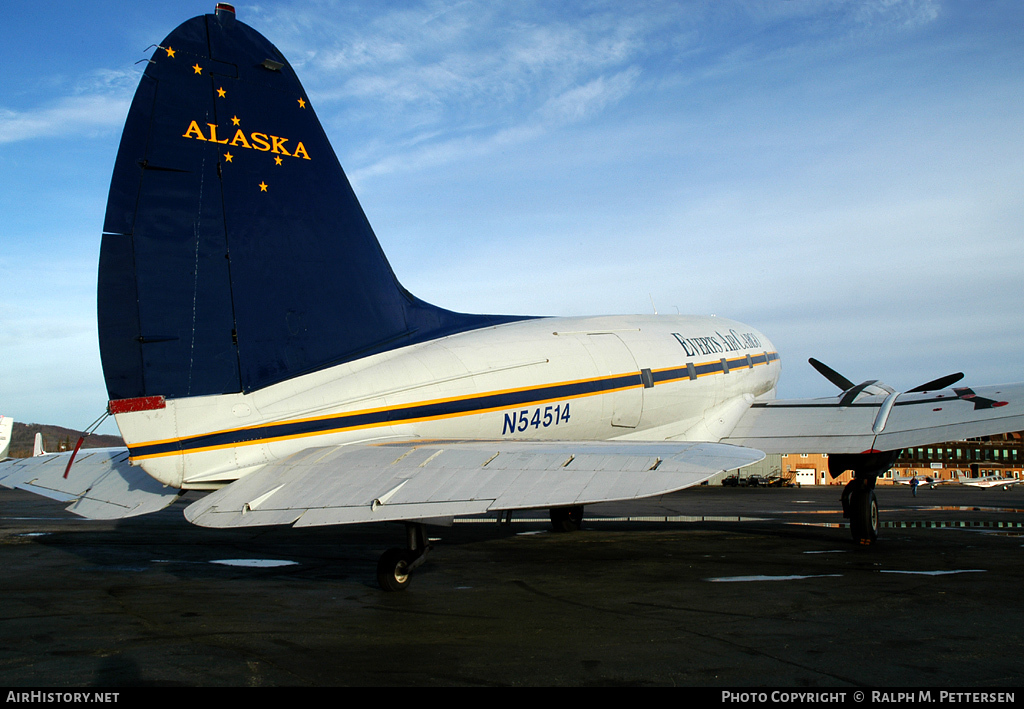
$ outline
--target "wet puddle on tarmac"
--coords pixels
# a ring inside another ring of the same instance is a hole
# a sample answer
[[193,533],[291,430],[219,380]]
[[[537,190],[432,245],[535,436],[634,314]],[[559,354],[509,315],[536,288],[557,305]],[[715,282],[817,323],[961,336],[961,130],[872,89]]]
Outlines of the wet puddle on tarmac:
[[220,559],[218,560],[212,560],[208,563],[237,567],[256,568],[273,568],[294,565],[298,565],[298,562],[286,560],[270,559]]
[[718,577],[708,578],[704,581],[713,582],[749,582],[772,581],[788,581],[815,578],[841,577],[843,574],[820,574],[818,575],[758,575],[738,576]]
[[889,574],[900,574],[919,575],[936,576],[957,574],[966,573],[982,573],[987,570],[981,569],[963,569],[961,570],[938,570],[932,571],[898,570],[879,570],[880,573]]
[[[880,528],[889,529],[932,528],[938,529],[942,528],[986,531],[990,530],[1010,533],[1011,530],[1024,530],[1024,522],[986,521],[962,521],[920,520],[912,520],[910,521],[884,521],[879,524]],[[788,522],[786,523],[797,526],[809,526],[829,528],[849,528],[849,522]]]

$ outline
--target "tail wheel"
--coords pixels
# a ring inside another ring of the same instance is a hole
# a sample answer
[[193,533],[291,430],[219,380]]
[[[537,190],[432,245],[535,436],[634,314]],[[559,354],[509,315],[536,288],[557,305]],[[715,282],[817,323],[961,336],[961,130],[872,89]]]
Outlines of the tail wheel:
[[877,541],[879,526],[879,516],[877,500],[873,490],[858,489],[851,492],[849,499],[849,514],[851,533],[855,541],[863,545],[869,545]]
[[377,571],[377,577],[380,587],[386,591],[401,591],[408,587],[411,579],[410,560],[410,552],[402,549],[392,548],[383,553],[378,562]]

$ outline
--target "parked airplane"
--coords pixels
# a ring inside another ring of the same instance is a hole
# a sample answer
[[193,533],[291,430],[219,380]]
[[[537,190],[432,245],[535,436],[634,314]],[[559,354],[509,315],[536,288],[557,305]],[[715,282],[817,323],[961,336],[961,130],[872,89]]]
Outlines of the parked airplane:
[[68,509],[91,518],[123,517],[164,508],[184,490],[211,491],[184,511],[194,524],[213,527],[283,524],[301,526],[399,520],[407,525],[408,544],[382,555],[377,574],[384,589],[403,589],[428,550],[423,525],[462,515],[549,508],[556,528],[577,528],[585,504],[662,495],[755,462],[766,452],[828,452],[831,474],[856,473],[843,495],[854,538],[870,544],[879,529],[874,482],[904,447],[1024,429],[1024,384],[948,390],[954,375],[901,394],[873,380],[858,384],[816,364],[843,392],[834,398],[774,401],[781,362],[771,341],[756,329],[724,318],[662,315],[576,318],[472,315],[443,310],[411,295],[396,279],[294,71],[276,47],[220,3],[215,13],[186,21],[153,52],[131,106],[112,177],[100,258],[98,294],[99,339],[109,404],[128,449],[83,450],[72,466],[61,453],[0,465],[0,482],[73,502]]
[[1013,485],[1020,484],[1022,479],[1016,478],[1007,478],[996,474],[975,478],[967,477],[958,472],[956,476],[955,482],[964,485],[988,489],[988,488],[1001,487],[1005,489]]
[[[1009,478],[998,475],[991,475],[975,478],[964,476],[960,471],[956,471],[951,479],[943,479],[928,477],[918,477],[919,487],[950,485],[964,485],[982,488],[1003,487],[1005,488],[1022,482],[1017,478]],[[894,477],[892,482],[903,485],[910,485],[913,477]]]
[[945,481],[929,476],[913,476],[909,477],[893,477],[892,480],[895,484],[906,485],[913,485],[914,478],[916,478],[918,487],[921,488],[934,485],[940,485],[947,481]]

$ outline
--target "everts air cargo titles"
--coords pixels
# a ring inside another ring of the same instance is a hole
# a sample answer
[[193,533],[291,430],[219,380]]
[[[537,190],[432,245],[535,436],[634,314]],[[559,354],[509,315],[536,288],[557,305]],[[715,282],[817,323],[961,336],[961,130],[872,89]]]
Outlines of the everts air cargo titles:
[[547,508],[557,529],[578,527],[586,504],[642,498],[677,491],[760,460],[766,453],[829,453],[830,473],[855,472],[842,498],[854,539],[871,544],[878,532],[875,478],[890,467],[901,448],[1024,429],[1024,384],[954,389],[958,374],[900,393],[876,381],[854,383],[820,363],[813,364],[842,391],[836,398],[775,400],[781,357],[765,333],[726,318],[658,315],[571,318],[467,314],[445,310],[416,298],[399,284],[293,69],[277,48],[223,5],[176,28],[152,53],[129,111],[114,168],[101,245],[98,286],[99,342],[109,405],[128,448],[58,454],[0,464],[0,482],[72,503],[67,509],[89,518],[117,518],[159,511],[189,489],[209,492],[184,510],[188,521],[206,527],[339,525],[387,520],[405,523],[407,543],[382,555],[377,574],[385,590],[403,589],[429,550],[423,525],[449,523],[454,517]]

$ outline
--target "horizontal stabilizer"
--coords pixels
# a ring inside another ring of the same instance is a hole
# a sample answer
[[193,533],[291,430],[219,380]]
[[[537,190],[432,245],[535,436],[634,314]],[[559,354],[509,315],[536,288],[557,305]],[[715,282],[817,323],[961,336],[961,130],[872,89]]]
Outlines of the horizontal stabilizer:
[[127,449],[122,448],[86,449],[79,452],[66,478],[64,476],[71,453],[57,453],[22,459],[15,459],[0,464],[0,486],[21,489],[63,502],[72,502],[66,509],[88,519],[116,519],[145,514],[161,510],[176,500],[181,491],[162,485],[139,468],[129,465]]
[[845,395],[833,398],[779,400],[754,403],[723,443],[754,447],[767,453],[858,453],[870,450],[888,451],[996,434],[1024,429],[1024,383],[971,388],[961,387],[939,391],[864,395],[852,400]]
[[761,451],[710,443],[485,441],[431,441],[314,448],[267,465],[186,508],[186,519],[201,526],[230,527],[287,524],[305,526],[450,517],[508,510],[569,506],[652,497],[696,485],[721,471],[746,466],[763,458]]

